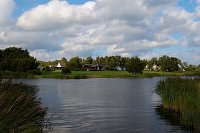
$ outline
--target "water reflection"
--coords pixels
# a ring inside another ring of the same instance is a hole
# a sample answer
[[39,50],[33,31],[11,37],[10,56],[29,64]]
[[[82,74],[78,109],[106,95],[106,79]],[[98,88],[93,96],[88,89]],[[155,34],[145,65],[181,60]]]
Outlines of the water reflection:
[[170,132],[172,131],[180,133],[186,132],[180,128],[182,127],[171,124],[160,118],[158,114],[157,116],[154,109],[160,102],[160,98],[155,92],[155,84],[162,78],[153,78],[151,79],[94,79],[72,80],[41,79],[21,80],[25,83],[38,86],[40,89],[38,95],[41,99],[43,104],[48,107],[47,115],[51,118],[51,121],[53,129],[52,133],[122,133],[127,133],[142,132],[155,133]]
[[20,84],[14,84],[9,80],[7,81],[0,81],[0,128],[0,132],[4,133],[8,133],[13,132],[13,133],[18,132],[27,132],[32,133],[39,132],[43,132],[48,130],[49,126],[47,119],[45,119],[45,117],[47,109],[43,107],[42,106],[40,101],[37,97],[38,89],[34,87],[26,85]]

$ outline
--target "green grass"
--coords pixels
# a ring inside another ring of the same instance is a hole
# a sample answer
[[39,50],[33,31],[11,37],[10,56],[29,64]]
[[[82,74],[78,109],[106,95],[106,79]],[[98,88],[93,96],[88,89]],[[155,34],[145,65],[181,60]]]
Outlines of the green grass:
[[36,98],[37,93],[37,89],[33,87],[21,84],[12,84],[10,80],[6,81],[4,81],[0,80],[0,128],[0,132],[5,133],[19,133],[17,132],[24,133],[29,133],[42,132],[44,131],[44,127],[48,125],[48,121],[44,118],[46,114],[46,108],[43,108],[39,99]]
[[157,85],[156,91],[158,95],[160,95],[163,105],[163,107],[169,110],[169,111],[173,111],[181,115],[179,117],[182,125],[196,129],[198,131],[200,131],[200,84],[200,78],[189,79],[187,78],[167,78],[167,79],[160,81]]
[[47,78],[66,79],[76,79],[95,78],[148,78],[166,76],[200,76],[200,72],[162,72],[148,71],[144,71],[143,74],[133,74],[129,73],[126,71],[72,71],[71,74],[66,74],[66,75],[61,72],[61,70],[56,70],[54,71],[42,71],[40,75],[37,75],[30,72],[14,72],[4,71],[0,71],[0,77],[5,78]]
[[57,70],[55,71],[43,71],[41,75],[36,75],[33,77],[38,78],[51,78],[68,79],[74,79],[91,78],[148,78],[164,76],[190,76],[199,75],[199,73],[189,72],[160,72],[148,71],[144,71],[143,74],[133,74],[129,73],[126,71],[72,71],[72,73],[70,74],[65,75],[61,73],[61,70]]

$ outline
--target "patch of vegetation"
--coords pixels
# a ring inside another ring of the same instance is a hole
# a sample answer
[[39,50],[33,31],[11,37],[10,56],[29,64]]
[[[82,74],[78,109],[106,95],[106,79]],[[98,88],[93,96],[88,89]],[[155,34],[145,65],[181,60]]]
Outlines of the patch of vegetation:
[[168,78],[159,82],[158,82],[156,90],[157,94],[160,95],[163,105],[163,107],[169,110],[169,111],[173,111],[180,115],[176,118],[179,118],[182,125],[193,128],[198,131],[200,131],[200,127],[199,122],[200,124],[200,78]]
[[46,119],[44,118],[46,114],[46,108],[42,107],[40,100],[36,98],[37,92],[38,90],[34,87],[29,86],[21,84],[13,84],[10,79],[6,81],[0,80],[0,110],[0,132],[5,133],[12,133],[10,132],[17,133],[19,132],[24,133],[29,133],[42,132],[48,127],[48,123]]
[[133,73],[133,74],[126,71],[71,71],[71,73],[66,75],[67,74],[63,74],[61,70],[57,70],[55,71],[42,71],[42,74],[40,75],[35,75],[34,78],[50,78],[67,79],[76,79],[78,76],[81,80],[81,78],[150,78],[154,77],[169,76],[177,76],[175,77],[182,76],[192,76],[199,75],[199,73],[193,72],[163,72],[147,71],[143,71],[143,73]]

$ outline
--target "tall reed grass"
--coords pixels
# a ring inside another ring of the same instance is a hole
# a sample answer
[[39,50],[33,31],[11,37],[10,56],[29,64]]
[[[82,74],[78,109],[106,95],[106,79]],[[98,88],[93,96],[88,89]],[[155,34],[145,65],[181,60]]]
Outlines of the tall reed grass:
[[21,84],[13,84],[10,79],[6,81],[0,80],[0,132],[3,133],[33,133],[37,132],[39,133],[44,132],[45,127],[48,126],[48,122],[45,118],[46,112],[46,108],[42,107],[40,100],[36,97],[37,93],[37,89],[33,87]]
[[174,111],[178,114],[180,114],[180,118],[181,124],[186,126],[191,127],[199,131],[200,131],[200,78],[168,78],[158,82],[156,90],[157,94],[160,95],[163,105],[163,107],[169,110],[170,111]]

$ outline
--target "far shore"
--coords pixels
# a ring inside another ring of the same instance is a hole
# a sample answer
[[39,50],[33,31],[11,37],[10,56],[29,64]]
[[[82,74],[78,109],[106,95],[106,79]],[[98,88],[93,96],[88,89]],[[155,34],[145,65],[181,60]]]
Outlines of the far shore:
[[71,74],[64,74],[60,71],[62,70],[57,70],[53,71],[42,71],[41,74],[37,75],[32,74],[28,73],[20,73],[2,72],[2,73],[0,77],[3,78],[41,78],[60,79],[78,79],[97,78],[144,78],[163,77],[173,77],[190,76],[200,76],[200,72],[192,72],[188,71],[184,72],[165,72],[159,71],[161,72],[153,71],[145,71],[141,74],[135,74],[129,73],[126,71],[72,71]]

